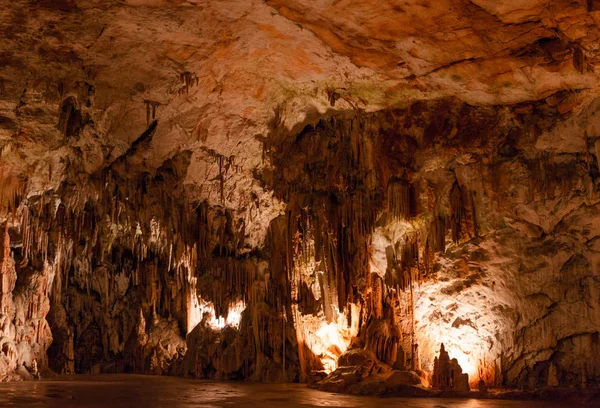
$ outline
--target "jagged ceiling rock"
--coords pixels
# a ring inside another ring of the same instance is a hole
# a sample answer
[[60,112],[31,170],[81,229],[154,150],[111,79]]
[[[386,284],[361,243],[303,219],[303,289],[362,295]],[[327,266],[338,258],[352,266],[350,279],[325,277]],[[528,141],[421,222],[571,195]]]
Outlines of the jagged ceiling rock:
[[2,159],[25,177],[34,175],[39,179],[29,190],[38,192],[57,186],[62,177],[60,157],[72,155],[71,148],[79,157],[86,172],[93,172],[118,157],[145,129],[151,119],[158,118],[159,126],[146,159],[148,167],[156,167],[180,148],[194,151],[187,182],[209,191],[208,199],[217,204],[221,198],[214,180],[219,174],[218,157],[226,157],[236,168],[227,177],[224,197],[232,207],[241,208],[251,205],[247,192],[258,189],[252,181],[251,170],[262,165],[262,146],[256,135],[265,133],[274,108],[286,101],[296,100],[296,113],[288,119],[293,123],[316,101],[320,110],[326,107],[325,89],[328,83],[349,83],[356,81],[372,86],[382,79],[370,70],[357,67],[343,56],[334,53],[309,31],[302,29],[260,1],[202,2],[45,2],[45,8],[29,2],[18,2],[1,12],[1,25],[7,34],[1,41],[3,71],[1,75]]
[[270,0],[267,2],[277,8],[282,15],[310,30],[320,39],[338,53],[349,57],[356,66],[369,68],[381,75],[399,81],[387,89],[388,93],[398,92],[399,100],[405,99],[409,89],[431,95],[454,95],[472,103],[487,104],[509,103],[545,97],[561,89],[579,89],[596,88],[596,75],[593,70],[597,60],[598,13],[587,8],[585,2],[555,1],[488,1],[450,0],[434,2],[426,1],[387,1],[383,2],[357,1],[302,1]]
[[[194,151],[186,182],[204,190],[213,204],[223,200],[232,208],[253,207],[251,196],[266,196],[252,179],[252,170],[263,165],[262,145],[255,135],[266,134],[275,107],[286,104],[285,125],[291,128],[333,105],[338,109],[376,109],[439,96],[455,96],[474,104],[512,103],[543,98],[562,90],[579,92],[556,102],[568,110],[576,109],[597,94],[597,12],[593,2],[541,1],[500,2],[478,1],[391,1],[374,3],[366,1],[114,1],[110,2],[64,0],[40,2],[15,1],[0,13],[0,24],[6,34],[0,41],[0,104],[2,160],[30,182],[29,192],[38,192],[57,187],[65,171],[62,157],[78,155],[86,172],[93,172],[118,157],[146,128],[150,119],[159,119],[157,132],[145,163],[153,169],[181,148]],[[268,209],[260,205],[264,220],[249,228],[257,244],[266,230],[255,226],[278,213],[267,193]],[[229,159],[235,170],[228,172],[224,195],[218,192],[219,156]]]
[[[2,159],[20,167],[28,166],[65,144],[79,147],[90,170],[101,166],[106,156],[121,153],[147,126],[147,109],[160,123],[149,160],[155,167],[176,149],[192,146],[198,161],[205,161],[207,154],[201,146],[235,159],[246,171],[260,165],[261,145],[253,136],[264,133],[275,107],[285,102],[291,107],[286,122],[290,127],[315,108],[321,112],[338,99],[338,108],[359,107],[369,109],[407,103],[411,100],[453,95],[475,104],[512,103],[543,98],[560,90],[585,91],[570,104],[572,110],[597,94],[598,11],[593,3],[561,1],[383,1],[230,1],[218,2],[186,1],[145,1],[107,2],[66,0],[37,3],[18,1],[3,9],[0,22],[6,35],[1,39],[1,97],[3,149],[10,143],[17,152]],[[216,172],[197,162],[189,176],[189,183],[202,184]],[[244,175],[236,175],[229,184],[243,183]]]

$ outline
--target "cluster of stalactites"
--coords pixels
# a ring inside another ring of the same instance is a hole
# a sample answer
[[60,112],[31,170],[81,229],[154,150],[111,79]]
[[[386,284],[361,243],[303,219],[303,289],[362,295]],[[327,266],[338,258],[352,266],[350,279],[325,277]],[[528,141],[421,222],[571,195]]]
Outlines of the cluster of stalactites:
[[[177,249],[177,242],[164,245],[140,234],[138,224],[126,224],[112,223],[108,215],[98,216],[98,202],[90,201],[80,207],[70,205],[53,196],[42,196],[35,202],[21,208],[20,234],[22,238],[22,249],[20,263],[22,267],[30,265],[36,269],[40,261],[54,263],[56,274],[50,296],[56,301],[60,301],[69,281],[69,276],[75,266],[75,273],[91,273],[104,263],[126,277],[136,286],[143,284],[159,274],[159,257],[166,273],[170,275],[178,287],[185,287],[190,273],[189,269],[194,261],[194,251],[184,246]],[[173,254],[176,250],[180,251],[177,258]],[[166,299],[162,304],[169,305],[170,301]],[[83,277],[88,283],[90,277]],[[163,292],[168,295],[168,291]]]
[[[431,217],[428,226],[425,230],[417,230],[414,234],[405,236],[398,252],[394,254],[386,276],[386,284],[404,290],[430,276],[435,259],[436,253],[445,251],[447,234],[450,229],[452,242],[457,243],[477,237],[477,227],[472,193],[455,182],[450,190],[449,199],[450,206],[449,215],[445,215],[432,203],[427,204]],[[418,216],[418,209],[416,192],[417,188],[408,182],[399,180],[392,180],[388,186],[387,193],[387,206],[389,214],[396,219],[407,220]],[[428,197],[428,201],[436,200],[435,195]]]
[[[291,143],[287,135],[278,133],[279,127],[275,126],[271,135],[264,142],[264,154],[270,156],[271,162],[275,167],[286,167],[288,171],[284,173],[275,172],[273,182],[277,197],[288,203],[307,193],[332,194],[342,196],[355,194],[374,197],[382,192],[381,184],[387,184],[388,174],[383,183],[379,182],[376,172],[372,170],[377,166],[377,157],[372,140],[378,130],[370,115],[340,120],[336,118],[323,119],[313,126],[309,125],[296,136],[295,143]],[[304,166],[288,166],[290,157],[296,156],[300,151],[304,159],[309,156],[311,162]]]
[[588,173],[594,178],[594,174],[597,170],[594,169],[595,160],[592,154],[582,154],[582,161],[577,164],[570,162],[562,162],[556,158],[554,153],[550,152],[542,152],[539,156],[527,163],[529,169],[529,173],[532,177],[532,184],[534,188],[530,190],[531,200],[551,200],[556,198],[557,196],[562,197],[567,196],[575,188],[575,184],[581,181],[577,177],[573,177],[573,174],[578,174],[580,170],[573,167],[579,165],[585,166]]
[[467,240],[475,237],[477,233],[477,228],[472,193],[460,187],[458,183],[454,183],[450,193],[451,214],[450,219],[453,243],[457,243],[462,240]]
[[199,292],[212,301],[214,305],[216,314],[227,318],[230,304],[237,299],[241,300],[245,303],[254,303],[264,300],[264,292],[253,284],[259,279],[259,267],[256,259],[239,259],[231,257],[224,257],[204,261],[207,267],[204,278],[200,277]]
[[[0,219],[14,216],[24,196],[24,189],[25,185],[24,181],[12,172],[7,165],[0,162]],[[2,152],[0,148],[0,157]]]
[[[290,202],[283,242],[274,243],[271,253],[282,250],[286,257],[283,265],[289,273],[293,270],[295,264],[306,264],[313,259],[318,265],[317,274],[313,277],[321,282],[323,296],[326,300],[324,313],[330,319],[335,319],[330,307],[336,307],[340,310],[345,309],[347,304],[355,302],[358,294],[356,290],[360,280],[365,278],[368,271],[368,249],[377,213],[374,198],[357,195],[349,195],[342,198],[341,202],[333,202],[327,197],[317,197],[311,206],[305,208]],[[297,293],[300,287],[300,282],[291,281],[292,297],[297,299]]]
[[406,220],[417,215],[417,203],[416,190],[414,185],[409,183],[405,180],[398,179],[394,179],[389,181],[386,194],[387,200],[387,209],[389,214],[396,219]]
[[[83,270],[90,271],[102,264],[106,264],[131,278],[134,285],[143,284],[145,269],[160,270],[159,274],[183,288],[188,285],[191,277],[207,274],[215,278],[214,284],[204,296],[213,301],[221,314],[228,309],[229,302],[238,299],[246,299],[252,295],[252,283],[256,274],[253,268],[256,264],[244,258],[237,259],[237,246],[231,246],[230,217],[221,216],[215,221],[215,215],[204,202],[195,208],[185,200],[178,201],[171,195],[159,189],[157,194],[152,194],[148,191],[154,188],[151,181],[139,187],[140,181],[124,181],[107,172],[97,179],[91,179],[85,187],[81,186],[59,196],[49,193],[24,201],[19,209],[21,235],[23,244],[21,264],[26,265],[35,257],[45,260],[56,257],[61,263],[57,268],[61,274],[55,282],[55,294],[59,297],[75,256],[89,265]],[[215,238],[220,249],[216,255],[212,248]]]

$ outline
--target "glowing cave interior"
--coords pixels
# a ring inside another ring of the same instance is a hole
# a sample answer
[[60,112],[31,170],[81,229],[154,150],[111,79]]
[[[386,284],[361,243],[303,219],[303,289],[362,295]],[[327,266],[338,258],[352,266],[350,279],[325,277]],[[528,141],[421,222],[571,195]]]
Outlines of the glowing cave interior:
[[600,396],[600,2],[557,0],[381,0],[14,0],[0,9],[0,268],[0,381],[40,380],[88,374],[121,373],[276,383],[301,383],[326,392],[372,395],[555,398]]

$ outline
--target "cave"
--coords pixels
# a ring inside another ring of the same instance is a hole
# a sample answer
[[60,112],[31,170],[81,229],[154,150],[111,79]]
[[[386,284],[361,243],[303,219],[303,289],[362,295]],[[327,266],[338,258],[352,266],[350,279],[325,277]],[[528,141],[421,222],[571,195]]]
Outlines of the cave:
[[518,399],[520,406],[600,405],[600,124],[600,5],[593,1],[541,0],[402,0],[221,0],[16,0],[0,10],[0,386],[0,406],[173,406],[290,406],[428,406],[477,398],[492,408]]

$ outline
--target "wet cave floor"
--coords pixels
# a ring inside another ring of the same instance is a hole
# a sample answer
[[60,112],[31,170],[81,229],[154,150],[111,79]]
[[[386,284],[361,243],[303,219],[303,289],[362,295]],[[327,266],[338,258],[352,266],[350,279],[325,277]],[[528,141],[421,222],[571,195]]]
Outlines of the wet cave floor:
[[430,398],[389,398],[356,396],[328,393],[307,388],[305,384],[265,384],[241,382],[217,382],[185,379],[173,377],[130,375],[114,375],[83,375],[59,379],[12,383],[0,383],[0,407],[105,407],[122,408],[137,407],[152,408],[157,407],[180,408],[203,407],[327,407],[383,407],[430,408],[484,408],[488,407],[517,408],[548,408],[571,407],[578,405],[571,402],[527,401]]

